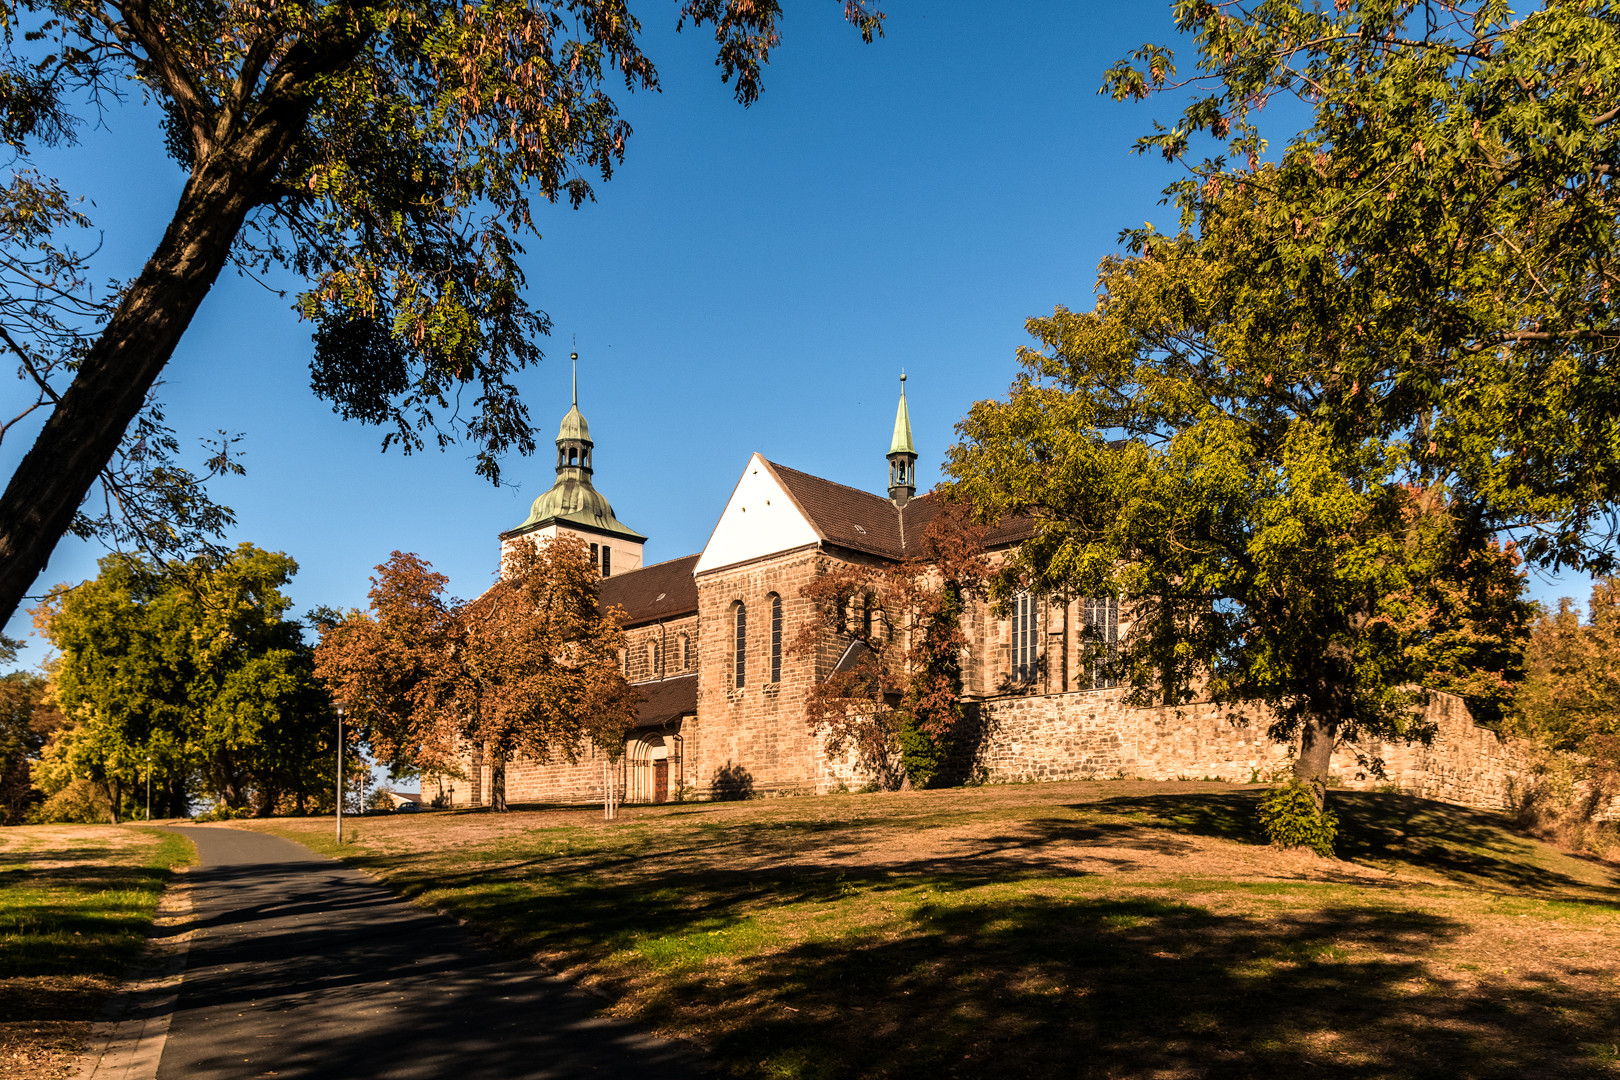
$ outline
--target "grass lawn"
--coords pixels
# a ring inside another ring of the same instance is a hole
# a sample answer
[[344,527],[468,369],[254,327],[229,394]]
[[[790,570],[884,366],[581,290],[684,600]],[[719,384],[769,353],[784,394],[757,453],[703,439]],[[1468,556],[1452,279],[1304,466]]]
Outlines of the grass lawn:
[[192,845],[179,836],[123,826],[13,826],[0,829],[0,1075],[10,1080],[46,1080],[67,1075],[101,1007],[141,949],[172,867],[192,861]]
[[[725,1069],[746,1077],[1620,1077],[1620,866],[1570,856],[1510,830],[1499,816],[1397,795],[1331,793],[1345,828],[1339,861],[1273,851],[1258,843],[1253,823],[1259,788],[1209,783],[1162,784],[1118,781],[629,808],[610,826],[593,810],[440,813],[359,819],[342,855],[421,903],[464,917],[502,942],[609,994],[608,1011],[705,1044]],[[330,818],[256,823],[333,854]]]

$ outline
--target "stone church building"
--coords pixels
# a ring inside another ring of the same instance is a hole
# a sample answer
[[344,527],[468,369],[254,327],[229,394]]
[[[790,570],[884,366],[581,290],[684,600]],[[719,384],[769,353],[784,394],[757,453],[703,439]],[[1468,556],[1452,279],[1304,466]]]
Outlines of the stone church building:
[[[602,575],[601,599],[625,612],[626,676],[642,695],[638,719],[610,776],[625,803],[819,793],[868,783],[850,761],[831,757],[806,723],[806,691],[829,674],[838,657],[795,655],[787,645],[814,612],[799,590],[829,565],[893,562],[912,555],[940,504],[915,490],[916,457],[903,385],[887,459],[888,491],[878,494],[817,477],[755,454],[748,460],[702,552],[644,566],[645,536],[623,524],[593,482],[593,443],[576,399],[558,429],[555,484],[533,502],[528,519],[499,538],[505,546],[566,534],[586,540]],[[1084,660],[1093,642],[1115,643],[1128,626],[1116,601],[1025,596],[1000,617],[983,601],[970,604],[963,621],[971,642],[964,667],[964,690],[972,723],[960,777],[985,782],[1123,777],[1254,780],[1287,764],[1289,750],[1267,740],[1264,721],[1236,726],[1211,703],[1168,709],[1133,707]],[[1474,724],[1459,699],[1437,694],[1428,709],[1441,730],[1432,747],[1371,747],[1386,763],[1387,781],[1414,793],[1482,806],[1506,805],[1516,757],[1492,732]],[[512,804],[601,802],[605,772],[598,749],[587,745],[576,762],[515,760],[506,765],[506,792]],[[424,776],[423,797],[459,807],[488,802],[488,764],[468,760],[460,777]],[[1028,521],[992,528],[986,543],[993,559],[1029,536]],[[1335,769],[1347,787],[1371,786],[1376,780],[1351,752],[1335,757]]]

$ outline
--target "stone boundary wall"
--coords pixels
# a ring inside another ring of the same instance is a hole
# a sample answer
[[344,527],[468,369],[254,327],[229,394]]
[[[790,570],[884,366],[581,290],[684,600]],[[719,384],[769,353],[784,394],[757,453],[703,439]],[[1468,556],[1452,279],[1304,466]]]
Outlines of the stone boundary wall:
[[[1291,764],[1291,747],[1276,744],[1266,736],[1267,714],[1252,710],[1235,724],[1226,710],[1206,701],[1177,708],[1144,708],[1129,706],[1123,689],[997,698],[974,703],[969,712],[970,731],[956,768],[970,777],[995,782],[1089,779],[1120,776],[1156,780],[1215,778],[1234,782],[1263,781]],[[1508,809],[1531,770],[1526,750],[1475,723],[1461,699],[1436,692],[1423,712],[1439,729],[1430,746],[1374,743],[1362,748],[1343,748],[1332,757],[1332,774],[1344,787],[1361,790],[1391,784],[1408,793],[1484,809]],[[1371,764],[1381,758],[1385,775],[1380,779]]]

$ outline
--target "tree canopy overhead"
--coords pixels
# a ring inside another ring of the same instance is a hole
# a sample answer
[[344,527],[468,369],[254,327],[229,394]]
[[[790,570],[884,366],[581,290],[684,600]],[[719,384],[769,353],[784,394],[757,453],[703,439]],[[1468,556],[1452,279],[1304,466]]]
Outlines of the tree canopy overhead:
[[[281,266],[306,280],[297,308],[315,326],[312,388],[346,417],[387,427],[386,441],[410,450],[459,438],[475,447],[478,473],[495,481],[504,451],[533,449],[533,431],[510,376],[541,357],[535,340],[550,323],[526,298],[518,258],[536,198],[578,204],[592,197],[591,175],[608,179],[630,136],[611,91],[658,88],[656,70],[639,45],[640,24],[625,0],[488,0],[472,5],[432,0],[169,3],[162,0],[10,0],[0,4],[0,137],[12,156],[12,178],[0,195],[0,337],[35,396],[23,408],[50,413],[0,499],[0,614],[10,616],[99,477],[147,543],[164,554],[226,524],[172,463],[177,447],[127,437],[169,358],[220,271],[232,262],[253,272]],[[92,223],[69,192],[32,165],[37,148],[70,143],[89,118],[105,123],[128,95],[154,101],[163,109],[168,150],[188,176],[173,217],[145,269],[110,293],[90,289],[91,263],[74,236]],[[783,12],[778,0],[682,0],[679,18],[712,29],[721,73],[745,106],[756,98]],[[844,15],[870,41],[882,28],[874,0],[844,0]],[[79,518],[80,532],[98,531],[93,519]]]
[[[1403,442],[1412,458],[1447,474],[1452,499],[1475,507],[1493,526],[1516,531],[1528,556],[1550,564],[1613,565],[1620,483],[1620,395],[1615,362],[1620,332],[1613,295],[1620,269],[1620,12],[1606,0],[1555,0],[1522,17],[1501,0],[1177,1],[1173,14],[1197,57],[1184,78],[1169,48],[1149,44],[1110,71],[1103,89],[1122,99],[1185,90],[1192,98],[1177,120],[1142,138],[1137,148],[1188,163],[1190,175],[1168,190],[1188,231],[1207,230],[1211,219],[1242,214],[1252,241],[1228,252],[1223,273],[1274,284],[1276,308],[1254,320],[1252,342],[1259,346],[1280,322],[1334,347],[1248,358],[1254,375],[1297,387],[1291,374],[1348,391],[1321,402],[1318,415],[1346,442],[1369,432]],[[1266,107],[1280,96],[1294,97],[1309,109],[1310,123],[1278,140]],[[1131,235],[1136,251],[1154,244],[1150,231]],[[1213,156],[1198,158],[1198,139],[1213,140]]]

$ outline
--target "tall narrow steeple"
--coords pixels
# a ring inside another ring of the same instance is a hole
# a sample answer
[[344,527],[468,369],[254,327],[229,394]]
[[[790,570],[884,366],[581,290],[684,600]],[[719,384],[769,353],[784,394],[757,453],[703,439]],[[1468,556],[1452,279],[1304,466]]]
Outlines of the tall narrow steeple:
[[903,508],[916,493],[914,469],[917,455],[913,443],[905,390],[906,376],[903,371],[900,376],[901,388],[892,441],[887,457],[890,464],[889,473],[889,496],[898,508]]

